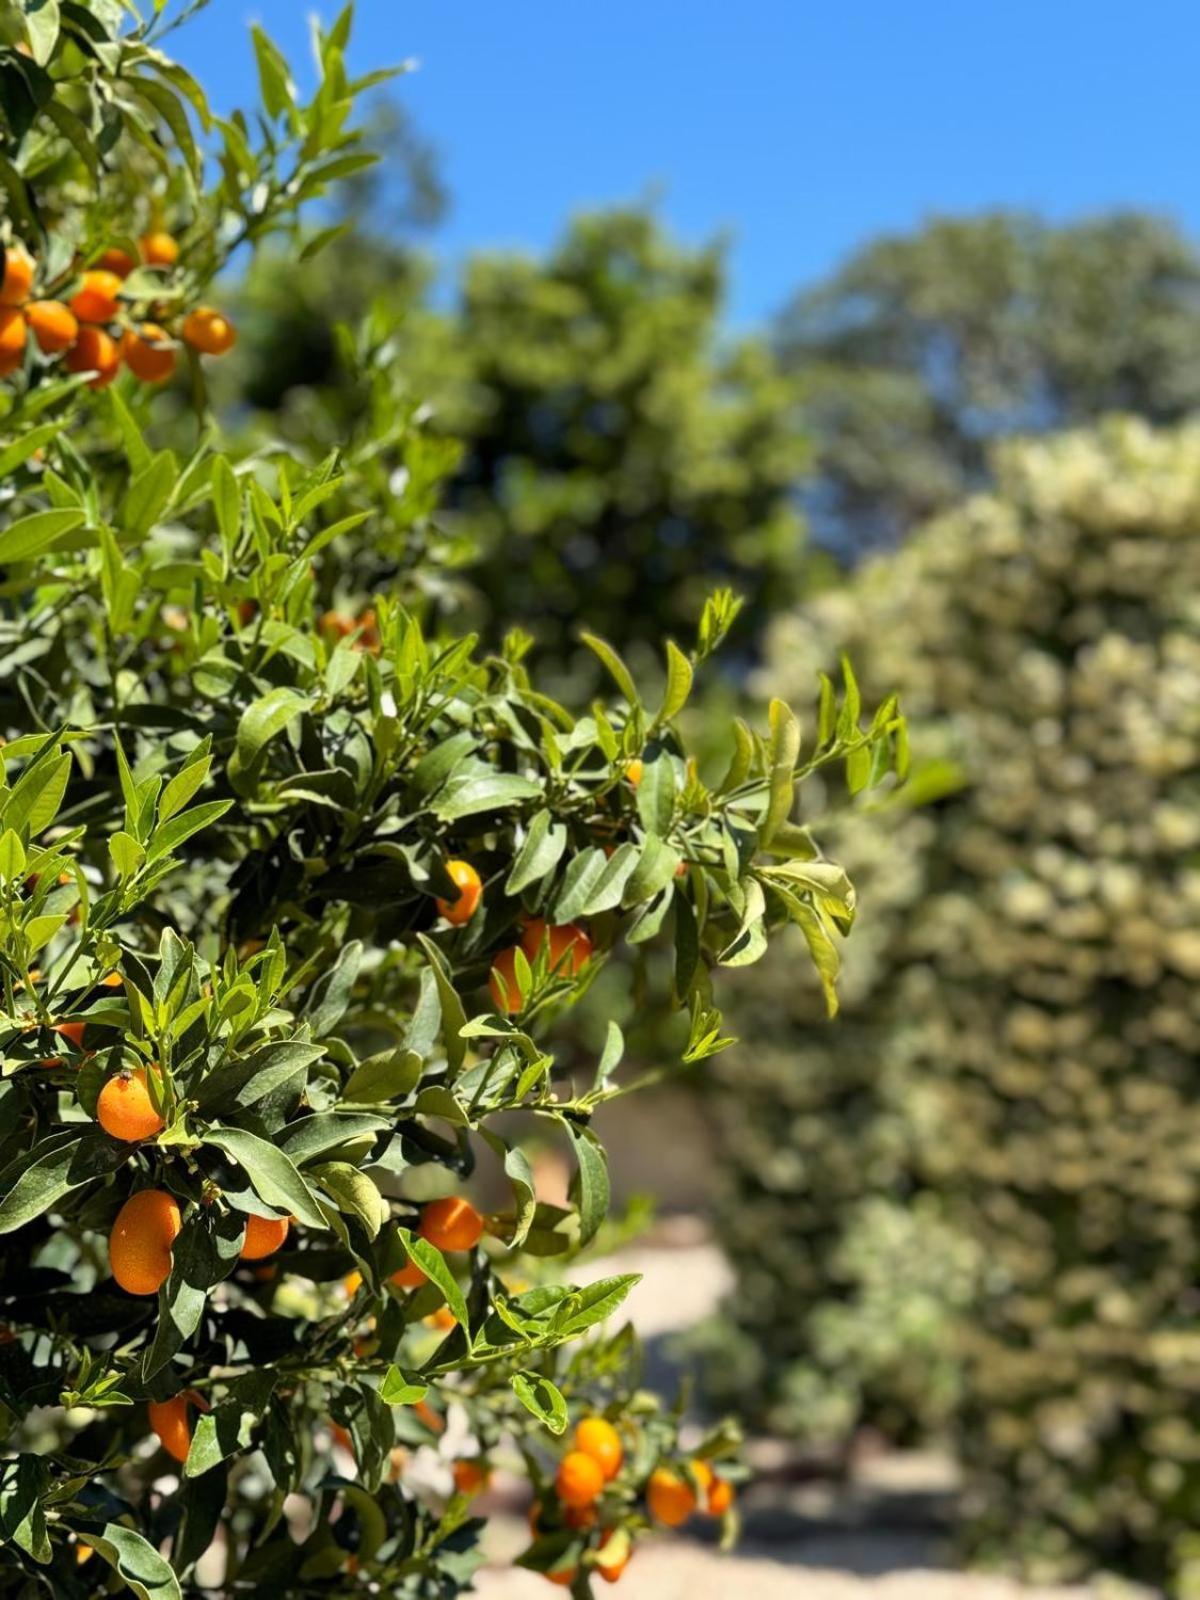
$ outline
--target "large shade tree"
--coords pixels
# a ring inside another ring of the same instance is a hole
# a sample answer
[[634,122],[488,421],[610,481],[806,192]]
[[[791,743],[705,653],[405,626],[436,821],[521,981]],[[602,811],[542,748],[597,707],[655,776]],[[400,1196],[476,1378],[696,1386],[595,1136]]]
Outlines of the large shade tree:
[[805,416],[813,434],[818,466],[806,495],[816,534],[847,555],[898,539],[921,520],[990,480],[989,447],[998,437],[1075,426],[1111,412],[1135,413],[1159,424],[1178,420],[1200,405],[1200,258],[1191,242],[1165,219],[1129,211],[1062,226],[1020,213],[998,212],[974,217],[939,217],[912,233],[883,237],[860,250],[834,276],[797,295],[778,322],[777,341],[782,360],[805,386]]

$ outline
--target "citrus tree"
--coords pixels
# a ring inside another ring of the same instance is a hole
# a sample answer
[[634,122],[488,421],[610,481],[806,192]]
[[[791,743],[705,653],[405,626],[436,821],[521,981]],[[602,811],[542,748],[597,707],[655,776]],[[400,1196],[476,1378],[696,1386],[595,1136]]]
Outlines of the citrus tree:
[[[681,1449],[678,1416],[640,1389],[636,1340],[610,1321],[635,1280],[614,1275],[573,1288],[563,1260],[595,1240],[609,1205],[606,1157],[590,1126],[595,1108],[667,1070],[629,1071],[616,1027],[586,1079],[556,1066],[555,1021],[621,941],[673,948],[672,999],[691,1019],[681,1069],[724,1048],[711,971],[757,958],[775,926],[797,923],[830,992],[853,889],[793,814],[797,779],[837,763],[861,786],[905,759],[894,700],[866,720],[852,674],[824,686],[808,747],[782,702],[762,735],[736,723],[725,776],[705,781],[675,731],[694,678],[737,612],[727,593],[707,603],[691,650],[665,643],[664,697],[647,706],[618,654],[590,638],[614,689],[580,715],[537,691],[517,632],[492,656],[430,627],[426,583],[438,548],[433,491],[445,450],[423,438],[419,410],[321,460],[273,447],[242,455],[219,433],[206,403],[206,369],[237,337],[208,287],[235,252],[284,231],[298,249],[301,207],[366,159],[353,129],[358,82],[345,75],[349,12],[316,34],[317,84],[305,99],[270,39],[254,31],[263,103],[253,116],[212,117],[201,88],[161,50],[170,16],[161,4],[145,20],[106,0],[0,4],[0,177],[9,199],[3,222],[0,591],[0,1594],[73,1597],[125,1589],[154,1600],[275,1585],[291,1597],[359,1592],[448,1597],[467,1588],[480,1558],[471,1501],[500,1460],[532,1482],[531,1541],[520,1561],[579,1597],[620,1575],[642,1530],[705,1511],[732,1519],[737,1435],[729,1425]],[[385,591],[319,600],[322,563],[371,549],[380,476],[395,563]],[[535,1125],[561,1139],[575,1161],[568,1204],[540,1199],[520,1139]]]

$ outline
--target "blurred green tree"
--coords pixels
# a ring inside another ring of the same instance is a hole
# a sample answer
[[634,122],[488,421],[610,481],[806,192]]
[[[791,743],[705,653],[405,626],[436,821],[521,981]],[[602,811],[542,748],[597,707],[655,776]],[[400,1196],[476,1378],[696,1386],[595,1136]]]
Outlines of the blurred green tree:
[[463,441],[463,457],[447,488],[445,521],[473,557],[477,621],[494,638],[499,618],[525,626],[551,659],[567,660],[580,622],[637,657],[665,633],[685,634],[713,583],[731,583],[748,602],[732,640],[733,653],[751,654],[767,614],[797,598],[808,558],[794,491],[807,459],[791,386],[763,341],[721,339],[724,269],[720,248],[692,249],[671,240],[651,215],[630,209],[579,218],[545,260],[485,253],[467,263],[457,304],[447,312],[432,311],[423,296],[426,281],[409,245],[384,238],[328,248],[310,268],[267,256],[252,268],[244,292],[249,394],[292,441],[353,426],[370,399],[344,343],[330,345],[329,329],[349,313],[372,305],[379,343],[399,404],[414,391],[429,397],[434,429]]
[[1060,227],[1018,212],[938,218],[911,234],[883,237],[864,247],[827,281],[797,295],[778,322],[777,344],[786,367],[803,382],[818,468],[806,499],[816,538],[847,556],[895,542],[916,524],[989,481],[989,444],[1009,434],[1055,431],[1115,412],[1135,413],[1159,424],[1179,420],[1200,406],[1200,255],[1172,223],[1130,210]]

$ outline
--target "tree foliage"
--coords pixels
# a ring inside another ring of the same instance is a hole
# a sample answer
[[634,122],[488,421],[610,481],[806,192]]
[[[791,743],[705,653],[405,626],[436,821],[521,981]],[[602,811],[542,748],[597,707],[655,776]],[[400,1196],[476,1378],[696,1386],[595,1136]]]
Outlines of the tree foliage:
[[[853,919],[853,889],[793,814],[797,781],[843,763],[859,785],[906,760],[895,700],[868,718],[848,668],[839,694],[827,681],[808,745],[781,701],[761,735],[736,722],[727,772],[706,780],[680,738],[676,720],[735,612],[727,592],[705,605],[691,649],[665,645],[662,695],[647,704],[619,653],[590,637],[613,690],[578,716],[536,688],[518,631],[492,653],[438,626],[435,490],[454,454],[428,434],[421,407],[388,404],[327,455],[222,434],[186,321],[233,250],[280,235],[314,249],[299,209],[363,163],[354,102],[377,78],[346,78],[349,11],[316,36],[319,81],[305,100],[270,38],[254,30],[263,104],[253,116],[213,117],[200,87],[161,51],[168,11],[9,0],[0,13],[0,175],[8,192],[4,292],[29,316],[19,281],[28,251],[35,294],[74,297],[98,254],[169,228],[178,259],[133,265],[94,324],[122,337],[151,319],[186,363],[162,389],[27,346],[0,392],[0,1109],[0,1594],[192,1596],[272,1584],[291,1596],[358,1592],[364,1577],[390,1594],[443,1597],[464,1591],[480,1558],[469,1494],[507,1438],[541,1502],[525,1564],[585,1595],[597,1567],[617,1576],[653,1506],[717,1504],[710,1462],[735,1464],[735,1432],[726,1426],[681,1457],[677,1417],[641,1390],[633,1335],[607,1325],[633,1283],[615,1276],[575,1289],[556,1267],[595,1238],[609,1206],[606,1156],[590,1126],[596,1107],[636,1088],[615,1027],[586,1080],[566,1077],[555,1062],[555,1020],[620,942],[660,941],[672,954],[671,997],[689,1018],[685,1065],[725,1048],[712,972],[755,957],[778,926],[800,925],[832,1004],[836,941]],[[589,1519],[569,1518],[567,1428],[596,1413],[614,1423],[624,1456]],[[540,1200],[518,1134],[533,1125],[562,1140],[577,1170],[569,1205]],[[451,1481],[444,1456],[410,1480],[401,1450],[434,1450],[452,1408],[478,1461]],[[482,1167],[502,1175],[511,1199],[495,1213],[440,1205]],[[459,915],[464,861],[481,890],[473,914]],[[370,327],[361,336],[365,371],[381,353]]]
[[252,367],[268,388],[288,373],[292,388],[266,397],[293,437],[359,424],[371,399],[349,342],[332,366],[286,306],[302,306],[325,328],[374,285],[380,353],[390,364],[391,394],[429,401],[437,434],[462,442],[462,454],[447,482],[442,520],[474,593],[456,592],[487,633],[514,622],[528,629],[549,656],[563,663],[573,655],[580,594],[586,596],[589,623],[624,650],[649,654],[664,632],[683,636],[714,583],[733,583],[747,604],[734,644],[751,655],[766,615],[796,597],[805,571],[804,536],[793,493],[807,456],[789,386],[762,340],[745,339],[727,346],[719,334],[724,272],[720,250],[682,247],[643,211],[619,211],[580,217],[545,259],[483,253],[467,262],[456,305],[443,314],[424,306],[422,272],[395,240],[343,246],[296,296],[279,289],[305,273],[266,255],[247,283]]
[[917,524],[990,481],[989,448],[1000,437],[1077,427],[1111,412],[1129,412],[1160,424],[1180,420],[1200,405],[1200,261],[1193,246],[1171,224],[1140,212],[1124,212],[1068,225],[1054,225],[1028,215],[1000,212],[974,218],[937,218],[913,234],[885,237],[859,251],[830,280],[798,295],[779,321],[778,341],[783,362],[803,385],[818,470],[805,495],[820,539],[851,555],[874,545],[893,544]]
[[[1200,1486],[1191,1396],[1199,1353],[1192,1304],[1199,1262],[1194,1219],[1200,1185],[1196,902],[1200,534],[1200,433],[1118,421],[1098,431],[1002,447],[996,488],[935,522],[894,556],[868,564],[853,586],[777,629],[769,669],[785,682],[841,649],[854,650],[866,678],[901,684],[928,767],[913,773],[908,800],[885,815],[849,815],[835,836],[873,913],[847,964],[845,1028],[828,1041],[809,1032],[746,1051],[725,1107],[738,1178],[729,1220],[742,1282],[732,1310],[749,1339],[779,1358],[767,1391],[798,1427],[846,1428],[861,1420],[949,1429],[968,1468],[971,1542],[983,1556],[1045,1573],[1110,1568],[1184,1594],[1197,1582],[1193,1511]],[[769,1018],[786,1002],[806,1025],[790,979],[764,969],[754,1009]],[[882,1320],[873,1255],[892,1251],[890,1303]],[[909,1243],[896,1230],[896,1206],[907,1209]],[[849,1316],[858,1337],[830,1338]],[[863,1338],[865,1312],[880,1337]]]

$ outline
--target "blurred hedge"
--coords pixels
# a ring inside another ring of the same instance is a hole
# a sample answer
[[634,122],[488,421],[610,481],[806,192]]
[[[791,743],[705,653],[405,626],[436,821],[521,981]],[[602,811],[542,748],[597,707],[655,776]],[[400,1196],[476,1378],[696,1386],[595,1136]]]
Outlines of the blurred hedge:
[[956,791],[935,763],[922,780],[941,797],[922,810],[894,800],[886,839],[849,813],[838,845],[869,911],[862,942],[850,942],[843,1023],[819,1027],[817,996],[797,988],[791,963],[754,969],[740,1021],[748,1046],[725,1059],[730,1090],[721,1118],[734,1171],[724,1225],[741,1273],[728,1371],[759,1378],[767,1412],[804,1433],[836,1437],[860,1422],[953,1429],[970,1478],[971,1541],[978,1554],[1045,1573],[1105,1568],[1199,1593],[1200,1431],[1193,1402],[1200,1383],[1197,1212],[1200,1176],[1200,426],[1160,433],[1124,420],[1095,431],[1001,448],[995,490],[938,519],[901,551],[776,629],[770,670],[776,683],[850,650],[869,688],[899,685],[925,756],[960,760],[967,779]]

